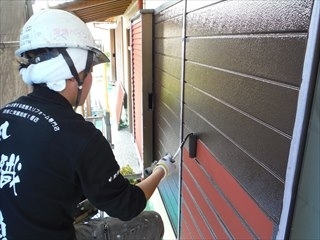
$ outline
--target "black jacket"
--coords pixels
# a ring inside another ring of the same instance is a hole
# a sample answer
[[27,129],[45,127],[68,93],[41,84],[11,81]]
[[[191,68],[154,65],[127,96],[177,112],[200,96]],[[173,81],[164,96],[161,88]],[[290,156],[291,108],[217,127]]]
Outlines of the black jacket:
[[141,189],[131,184],[119,174],[119,167],[108,142],[99,130],[91,123],[86,121],[81,115],[74,112],[69,102],[61,95],[42,86],[37,86],[31,94],[22,97],[0,109],[0,154],[1,158],[0,193],[0,236],[6,234],[7,240],[20,239],[74,239],[73,216],[76,206],[84,195],[98,208],[107,212],[110,216],[117,217],[123,220],[128,220],[137,215],[143,210],[146,204],[146,199]]

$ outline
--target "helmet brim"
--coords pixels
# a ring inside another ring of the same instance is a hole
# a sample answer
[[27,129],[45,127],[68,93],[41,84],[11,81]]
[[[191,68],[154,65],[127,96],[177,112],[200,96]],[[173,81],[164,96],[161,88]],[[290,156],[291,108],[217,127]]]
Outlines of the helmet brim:
[[95,56],[93,60],[93,64],[94,66],[101,63],[106,63],[110,62],[109,58],[101,51],[97,49],[92,49],[92,50],[95,54]]

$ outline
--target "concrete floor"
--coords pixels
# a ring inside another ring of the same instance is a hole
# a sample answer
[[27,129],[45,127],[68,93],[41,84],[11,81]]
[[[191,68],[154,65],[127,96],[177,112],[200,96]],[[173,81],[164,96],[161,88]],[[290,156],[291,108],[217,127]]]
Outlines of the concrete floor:
[[132,135],[129,130],[129,127],[123,128],[119,130],[118,131],[114,120],[112,121],[111,122],[111,126],[112,132],[111,130],[112,137],[113,151],[116,159],[120,167],[122,167],[128,165],[132,168],[135,173],[140,174],[141,174],[142,170],[142,167],[138,158],[136,148],[134,144],[134,140]]
[[[117,130],[113,128],[112,133],[112,142],[114,145],[114,153],[117,160],[120,166],[126,166],[128,163],[136,173],[141,173],[139,161],[137,155],[137,151],[134,145],[133,139],[130,133],[128,128]],[[163,240],[172,240],[176,239],[175,235],[172,229],[172,227],[158,190],[156,190],[149,201],[147,205],[146,210],[153,210],[159,213],[164,221],[165,231],[164,235]]]

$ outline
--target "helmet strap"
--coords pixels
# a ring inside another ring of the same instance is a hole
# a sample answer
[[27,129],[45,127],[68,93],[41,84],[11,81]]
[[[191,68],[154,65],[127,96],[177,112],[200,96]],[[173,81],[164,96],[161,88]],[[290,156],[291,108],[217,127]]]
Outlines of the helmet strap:
[[72,74],[76,80],[78,84],[78,89],[76,101],[74,108],[74,110],[76,110],[79,104],[82,92],[82,86],[84,82],[84,80],[87,76],[91,69],[93,62],[93,52],[89,51],[88,52],[86,64],[86,66],[84,70],[84,74],[83,79],[80,79],[79,75],[74,65],[73,61],[68,53],[65,48],[60,48],[59,51],[61,53],[65,60]]

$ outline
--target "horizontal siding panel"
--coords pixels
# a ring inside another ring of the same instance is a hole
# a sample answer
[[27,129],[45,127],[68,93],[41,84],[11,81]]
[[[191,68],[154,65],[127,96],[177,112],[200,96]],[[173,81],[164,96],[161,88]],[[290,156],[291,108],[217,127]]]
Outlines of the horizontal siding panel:
[[[166,134],[173,134],[179,136],[179,134],[174,134],[179,132],[179,122],[175,122],[179,119],[179,115],[175,112],[172,111],[168,106],[163,103],[156,100],[157,101],[158,109],[161,110],[161,115],[158,120],[159,126]],[[167,142],[168,140],[170,143],[170,138],[164,140]]]
[[160,98],[158,94],[156,94],[154,100],[158,110],[155,114],[154,126],[157,131],[155,131],[155,137],[154,141],[155,145],[155,149],[159,150],[154,152],[157,152],[156,159],[160,159],[165,153],[169,152],[174,153],[178,147],[179,143],[179,134],[180,128],[179,117],[180,119],[179,113],[180,109],[178,103],[180,102],[173,100],[175,101],[176,109],[172,109],[173,106],[165,104],[164,99]]
[[[178,40],[173,38],[165,39],[165,41],[169,44],[169,48],[160,46],[154,50],[154,105],[156,110],[154,117],[154,137],[155,135],[154,141],[155,155],[156,159],[160,159],[167,152],[175,152],[178,147],[179,142],[180,122],[180,85],[181,63],[179,59],[181,52],[181,47],[177,48]],[[159,185],[159,191],[171,222],[175,233],[177,234],[179,230],[178,225],[179,214],[178,199],[180,195],[179,184],[179,171],[169,177]],[[159,45],[159,41],[155,39],[155,45]],[[167,54],[162,54],[164,50]],[[157,26],[154,32],[157,32]],[[160,23],[164,25],[168,23]],[[164,34],[170,34],[169,32]],[[175,30],[171,33],[173,34]]]
[[169,19],[174,18],[183,14],[184,6],[184,1],[180,1],[180,2],[175,3],[165,9],[161,9],[161,12],[156,13],[154,17],[154,21],[156,26],[161,22],[166,21]]
[[[211,179],[207,178],[207,174],[204,174],[204,170],[199,166],[194,159],[185,159],[184,164],[190,169],[192,169],[192,173],[195,179],[197,179],[197,184],[198,188],[202,190],[202,194],[208,199],[210,205],[212,205],[215,211],[222,223],[227,229],[230,234],[232,239],[251,239],[254,237],[251,232],[237,213],[221,193],[220,189],[215,186]],[[213,229],[216,226],[212,226]]]
[[157,151],[155,151],[156,156],[154,158],[159,159],[165,155],[165,153],[170,152],[175,152],[179,145],[179,128],[177,128],[178,124],[174,122],[174,123],[169,124],[167,120],[161,117],[160,119],[155,122],[155,127],[157,130],[155,133],[155,149],[157,149]]
[[[239,1],[233,0],[195,1],[190,0],[172,3],[172,7],[156,11],[154,32],[155,38],[154,62],[155,66],[154,83],[155,105],[155,144],[157,159],[167,152],[175,152],[179,142],[180,128],[182,123],[184,132],[195,132],[199,136],[196,160],[188,158],[185,150],[182,169],[181,239],[203,239],[212,233],[212,239],[271,239],[279,223],[282,206],[286,167],[295,117],[297,101],[301,82],[303,65],[310,18],[312,0],[264,1]],[[173,174],[173,179],[160,186],[160,193],[164,196],[166,208],[171,212],[174,227],[177,232],[176,213],[176,205],[171,200],[173,191],[180,191],[168,186],[179,181],[179,174]],[[181,59],[182,55],[183,14],[185,2],[187,14],[186,18],[185,59]],[[181,77],[185,76],[184,83],[184,98],[180,103]],[[183,118],[180,120],[180,106],[183,102]],[[182,76],[181,70],[183,60],[185,65],[185,71]]]
[[[197,227],[197,225],[193,217],[193,213],[188,209],[186,205],[183,205],[182,208],[182,213],[183,211],[182,217],[182,221],[185,221],[189,231],[190,239],[204,239],[200,234],[199,230]],[[182,239],[184,239],[183,237]]]
[[178,101],[180,101],[181,97],[180,95],[181,83],[180,79],[177,79],[173,76],[159,69],[155,69],[155,73],[156,77],[155,82],[158,88],[162,87],[166,89],[171,92]]
[[[210,203],[207,198],[202,192],[206,190],[205,186],[198,186],[197,180],[193,179],[190,172],[191,171],[184,163],[182,174],[183,179],[182,196],[182,206],[192,204],[197,204],[200,208],[199,212],[201,212],[206,220],[210,225],[211,230],[213,233],[210,239],[216,238],[217,239],[229,239],[231,238],[224,226],[214,211],[214,207]],[[192,193],[192,195],[195,199],[196,203],[192,203],[187,200],[186,195]],[[182,232],[186,231],[182,228]],[[184,152],[185,157],[186,152]],[[205,188],[201,191],[199,190]],[[183,215],[183,210],[182,213]]]
[[178,205],[178,199],[180,195],[179,193],[178,182],[178,175],[170,175],[166,180],[160,183],[158,187],[160,191],[160,193],[162,200],[166,203],[165,206],[166,210],[170,213],[169,216],[170,222],[171,220],[172,225],[177,225],[178,221],[178,216],[179,212]]
[[170,111],[168,115],[167,113],[167,117],[173,117],[179,118],[180,110],[180,104],[179,99],[174,93],[170,91],[170,89],[161,88],[161,92],[160,90],[156,95],[157,100],[155,101],[160,100],[161,102],[161,104],[165,105],[168,110]]
[[[158,54],[155,54],[155,56],[154,65],[156,69],[160,69],[164,72],[171,75],[172,76],[177,79],[180,79],[181,73],[181,62],[178,58],[174,58]],[[155,78],[157,77],[156,75]]]
[[[193,23],[191,24],[187,24],[187,36],[205,36],[233,34],[269,33],[292,32],[305,32],[306,34],[309,24],[310,10],[311,0],[307,0],[265,1],[248,0],[244,1],[216,1],[215,4],[187,14],[187,23]],[[188,12],[194,9],[193,5],[199,5],[192,1],[187,1],[187,8]],[[199,1],[202,2],[214,2],[214,1]]]
[[207,223],[205,218],[203,218],[201,210],[198,203],[193,197],[197,197],[197,196],[194,191],[193,193],[189,192],[187,187],[183,186],[184,192],[182,189],[182,195],[183,206],[188,209],[189,213],[191,213],[193,218],[193,223],[196,228],[198,231],[201,237],[201,239],[212,239],[214,236],[211,231],[210,229],[211,229],[209,225]]
[[182,25],[183,21],[182,16],[177,16],[179,17],[172,18],[165,21],[157,24],[154,33],[154,35],[156,39],[161,39],[168,38],[179,37],[181,41],[182,31]]
[[[161,110],[161,116],[156,114],[155,121],[154,125],[157,130],[154,134],[155,138],[154,137],[155,157],[156,159],[160,159],[162,157],[168,152],[173,152],[177,150],[179,139],[179,124],[178,120],[174,117],[169,109],[164,105],[160,102],[156,102],[156,105],[159,106],[159,110]],[[169,214],[169,218],[173,226],[175,232],[177,235],[178,219],[178,199],[180,194],[178,185],[179,181],[179,174],[174,174],[166,178],[166,181],[161,182],[158,188],[166,209]]]
[[[166,135],[170,134],[171,137],[165,136],[165,147],[170,148],[165,150],[166,151],[170,150],[170,151],[174,152],[178,146],[179,140],[180,122],[179,124],[180,112],[180,88],[181,90],[180,82],[181,62],[176,59],[156,54],[155,58],[154,79],[154,93],[155,107],[157,110],[155,113],[155,129],[162,129]],[[155,144],[157,147],[157,141],[163,139],[163,136],[159,136],[158,138],[155,138]],[[160,155],[165,153],[162,151],[158,157],[163,157]]]
[[247,193],[241,188],[239,184],[226,170],[210,153],[203,143],[199,139],[197,146],[197,159],[201,165],[207,172],[213,180],[219,187],[228,200],[237,210],[241,216],[249,225],[252,228],[259,239],[271,239],[274,227],[272,222],[259,207],[257,203],[253,201]]
[[168,39],[160,39],[162,40],[156,39],[155,42],[155,46],[154,51],[157,53],[166,53],[166,56],[177,57],[181,57],[181,38],[170,38]]
[[185,87],[185,103],[187,107],[194,111],[213,126],[217,129],[216,130],[221,132],[235,144],[253,158],[252,160],[257,162],[255,163],[265,167],[265,171],[269,171],[284,182],[286,170],[286,158],[287,160],[290,146],[290,139],[269,128],[235,109],[222,103],[218,100],[211,97],[186,84]]
[[278,223],[280,217],[283,195],[284,184],[267,170],[252,159],[251,156],[246,153],[240,148],[232,142],[207,121],[185,106],[184,113],[184,117],[185,125],[194,132],[197,133],[199,138],[210,151],[210,152],[230,173],[239,183],[244,190],[254,199],[269,217]]
[[182,229],[180,237],[181,239],[182,240],[192,239],[192,237],[189,229],[190,229],[187,223],[187,221],[182,221],[181,224],[181,229]]
[[189,38],[186,43],[186,59],[193,62],[237,72],[243,74],[250,75],[274,81],[281,83],[285,83],[296,87],[300,86],[304,52],[305,52],[307,34],[297,34],[295,35],[275,35],[257,36],[253,35],[249,36],[235,36],[208,38]]
[[[187,1],[186,10],[186,11],[189,15],[191,11],[194,11],[198,9],[202,9],[206,7],[211,5],[216,4],[222,1],[223,0],[210,0],[212,1],[204,0],[200,0],[194,1],[191,0]],[[204,27],[206,26],[202,26],[200,27]]]
[[298,95],[298,90],[269,82],[264,79],[260,79],[245,75],[241,75],[233,72],[226,71],[222,69],[212,68],[208,66],[199,65],[191,62],[186,62],[186,76],[185,81],[189,84],[195,87],[209,95],[235,107],[287,134],[292,135]]

